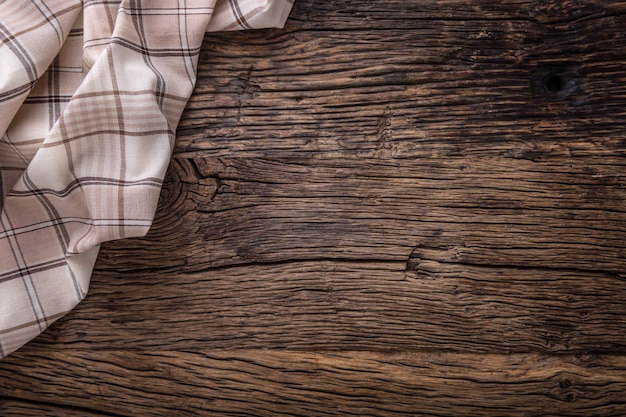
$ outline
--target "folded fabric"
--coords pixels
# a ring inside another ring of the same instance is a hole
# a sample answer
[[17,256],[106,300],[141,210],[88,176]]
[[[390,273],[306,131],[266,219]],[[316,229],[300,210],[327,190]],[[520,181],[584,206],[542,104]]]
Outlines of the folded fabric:
[[0,208],[0,358],[16,350],[74,307],[85,297],[100,242],[146,234],[152,222],[162,182],[172,152],[177,124],[195,83],[198,56],[205,31],[233,30],[283,26],[294,0],[8,0],[0,4]]

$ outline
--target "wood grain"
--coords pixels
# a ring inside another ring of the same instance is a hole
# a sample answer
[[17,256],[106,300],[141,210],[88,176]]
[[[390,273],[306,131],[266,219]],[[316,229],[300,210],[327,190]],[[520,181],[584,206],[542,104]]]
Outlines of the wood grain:
[[[626,214],[622,208],[626,191],[612,173],[621,170],[619,158],[587,158],[584,166],[572,165],[570,159],[553,158],[549,163],[486,158],[407,161],[270,159],[198,158],[193,160],[174,158],[159,220],[151,233],[149,254],[128,260],[128,243],[101,255],[98,269],[110,271],[94,281],[90,298],[65,320],[66,325],[43,337],[58,341],[57,348],[71,347],[202,348],[208,343],[216,348],[408,349],[417,348],[491,352],[525,351],[622,351],[626,345],[626,306],[616,295],[626,290],[623,267],[626,242]],[[133,275],[118,281],[122,259]]]
[[[207,38],[201,61],[197,94],[192,97],[179,129],[177,153],[201,151],[204,156],[307,156],[325,158],[348,155],[383,158],[447,157],[453,155],[509,155],[534,159],[557,153],[570,156],[613,154],[625,145],[620,133],[626,117],[623,102],[623,57],[626,51],[621,32],[626,22],[623,2],[549,2],[518,2],[515,7],[487,5],[483,2],[472,2],[472,7],[451,2],[437,2],[429,7],[422,2],[386,2],[384,7],[361,2],[324,5],[298,4],[286,29],[267,34],[271,49],[258,49],[258,36],[248,33],[219,34]],[[562,78],[562,90],[549,92],[545,83],[552,74]],[[562,13],[559,20],[549,16]]]
[[284,30],[207,34],[202,50],[197,87],[180,122],[176,146],[153,228],[147,237],[104,244],[86,301],[29,345],[0,363],[0,416],[374,415],[483,416],[626,416],[626,306],[622,295],[626,290],[626,2],[614,0],[477,1],[320,1],[298,0]]
[[258,266],[246,273],[234,270],[158,278],[156,274],[134,274],[136,282],[107,285],[107,289],[99,290],[68,319],[69,324],[52,328],[41,341],[43,350],[128,348],[137,349],[200,349],[207,346],[216,348],[339,349],[350,347],[366,350],[429,349],[483,352],[579,352],[587,350],[599,352],[622,352],[624,348],[624,306],[619,296],[624,290],[624,283],[606,275],[568,271],[478,267],[420,259],[406,275],[399,263],[373,262],[368,266],[355,263],[324,261]]
[[[43,357],[36,354],[19,353],[4,363],[0,375],[11,381],[12,398],[56,404],[105,416],[177,416],[200,415],[274,416],[399,416],[404,415],[427,416],[558,416],[623,415],[626,405],[623,392],[626,388],[626,362],[622,356],[598,356],[588,355],[560,357],[536,355],[484,355],[432,353],[384,353],[350,352],[320,353],[273,351],[237,351],[200,352],[144,351],[140,353],[125,351],[99,352],[97,361],[86,351],[64,353],[54,352]],[[0,399],[0,410],[23,415],[19,402]]]

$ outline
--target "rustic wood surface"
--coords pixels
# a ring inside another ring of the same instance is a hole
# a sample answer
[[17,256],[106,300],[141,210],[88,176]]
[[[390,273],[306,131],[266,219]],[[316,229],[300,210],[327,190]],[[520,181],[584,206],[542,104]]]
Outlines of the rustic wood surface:
[[352,415],[357,416],[626,416],[626,2],[608,0],[476,1],[297,1],[285,29],[206,35],[201,58],[198,85],[181,122],[178,139],[154,226],[147,237],[104,244],[86,301],[33,342],[0,363],[0,416],[288,416]]

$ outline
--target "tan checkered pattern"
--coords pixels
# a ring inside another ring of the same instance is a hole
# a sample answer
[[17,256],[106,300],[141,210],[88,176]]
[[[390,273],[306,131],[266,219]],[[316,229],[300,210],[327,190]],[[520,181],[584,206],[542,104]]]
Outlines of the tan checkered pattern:
[[37,335],[85,298],[100,243],[108,240],[145,235],[152,222],[162,181],[172,151],[177,123],[194,86],[198,55],[205,31],[232,30],[283,26],[294,0],[0,0],[0,208],[0,357],[7,355]]

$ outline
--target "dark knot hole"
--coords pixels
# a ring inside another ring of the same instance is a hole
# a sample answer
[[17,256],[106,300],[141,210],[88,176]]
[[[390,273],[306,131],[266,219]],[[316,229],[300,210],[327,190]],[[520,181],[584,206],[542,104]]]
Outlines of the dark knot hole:
[[563,88],[563,80],[561,76],[556,74],[552,74],[547,77],[545,84],[548,91],[551,92],[555,93],[561,91]]

